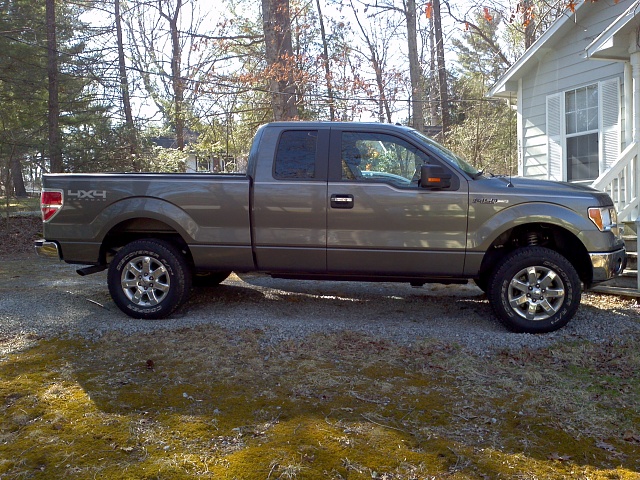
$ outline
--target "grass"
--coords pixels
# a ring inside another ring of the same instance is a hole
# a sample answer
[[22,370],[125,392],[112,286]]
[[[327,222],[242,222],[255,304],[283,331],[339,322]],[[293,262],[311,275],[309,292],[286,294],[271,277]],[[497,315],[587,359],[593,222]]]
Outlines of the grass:
[[0,216],[4,217],[18,213],[25,212],[40,212],[40,200],[39,196],[24,198],[18,198],[12,197],[0,196]]
[[284,341],[276,345],[265,344],[260,330],[233,334],[207,325],[182,331],[132,335],[108,334],[93,343],[84,339],[32,340],[32,346],[4,357],[0,362],[0,478],[52,478],[379,479],[485,479],[640,478],[640,398],[638,337],[605,344],[578,343],[535,350],[505,351],[478,356],[453,345],[426,341],[409,348],[351,333],[310,337],[301,342]]

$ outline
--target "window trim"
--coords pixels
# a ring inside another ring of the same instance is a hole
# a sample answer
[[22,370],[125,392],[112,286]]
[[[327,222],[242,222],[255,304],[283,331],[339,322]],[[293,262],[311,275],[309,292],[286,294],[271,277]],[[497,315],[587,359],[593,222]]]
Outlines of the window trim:
[[[282,130],[279,134],[272,151],[273,158],[271,168],[271,174],[273,179],[282,182],[326,182],[328,177],[328,149],[330,134],[329,128],[315,128],[307,125],[298,127],[293,126]],[[290,132],[297,132],[295,131],[317,132],[316,143],[315,168],[315,174],[313,178],[305,177],[283,177],[276,174],[276,166],[279,147],[281,143],[284,134]]]
[[[546,118],[547,156],[547,176],[548,180],[568,181],[569,173],[569,166],[567,152],[567,139],[579,136],[596,133],[598,134],[598,170],[600,175],[616,160],[621,150],[621,132],[620,107],[621,103],[620,90],[620,77],[614,77],[608,79],[579,85],[547,96],[545,107]],[[567,134],[565,105],[567,93],[581,89],[597,84],[598,102],[598,129]],[[593,183],[595,179],[573,181],[572,183]]]

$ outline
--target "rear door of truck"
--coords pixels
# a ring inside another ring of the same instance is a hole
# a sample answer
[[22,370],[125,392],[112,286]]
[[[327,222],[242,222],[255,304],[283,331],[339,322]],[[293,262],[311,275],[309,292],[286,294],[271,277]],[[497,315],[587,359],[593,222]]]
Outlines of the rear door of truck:
[[260,270],[274,272],[284,272],[325,273],[327,269],[326,257],[327,183],[330,126],[291,123],[268,125],[260,135],[260,141],[255,166],[252,205],[252,228],[255,262]]
[[[330,273],[370,275],[453,276],[462,275],[465,257],[468,205],[468,179],[407,134],[387,127],[347,125],[343,126],[332,127],[329,169],[327,224],[327,266]],[[420,188],[417,182],[421,164],[440,165],[451,177],[451,187],[435,190]]]

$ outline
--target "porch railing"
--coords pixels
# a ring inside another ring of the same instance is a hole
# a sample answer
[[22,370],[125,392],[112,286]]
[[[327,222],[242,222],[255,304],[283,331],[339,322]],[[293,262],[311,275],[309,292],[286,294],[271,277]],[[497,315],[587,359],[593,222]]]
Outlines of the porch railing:
[[592,187],[605,192],[609,194],[613,201],[618,213],[618,217],[620,221],[634,221],[640,215],[640,201],[639,197],[640,183],[640,144],[636,143],[632,143],[623,151],[616,162],[593,182]]

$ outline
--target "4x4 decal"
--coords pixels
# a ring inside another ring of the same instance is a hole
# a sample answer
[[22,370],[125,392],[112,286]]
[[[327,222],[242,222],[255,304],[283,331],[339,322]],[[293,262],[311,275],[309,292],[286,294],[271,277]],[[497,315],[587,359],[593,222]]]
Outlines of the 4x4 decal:
[[107,190],[75,190],[77,191],[67,190],[67,196],[71,199],[83,200],[98,201],[106,201],[107,195]]

